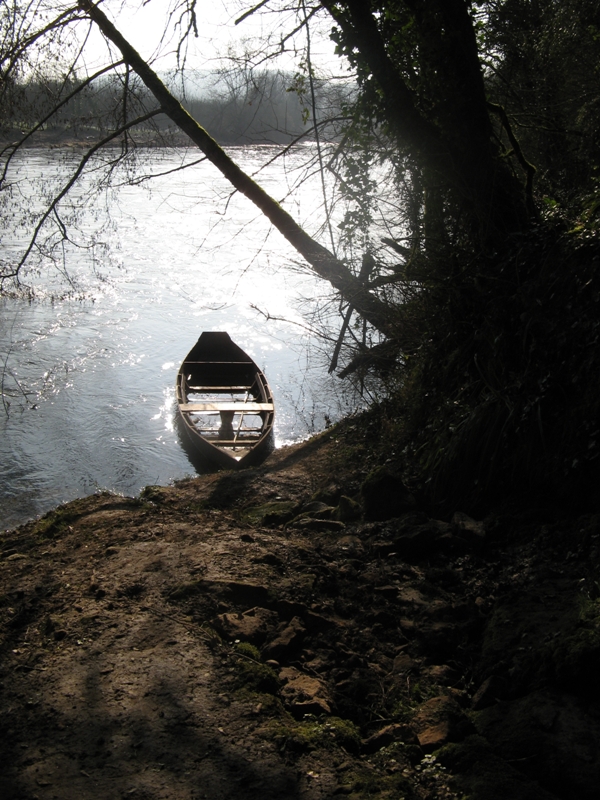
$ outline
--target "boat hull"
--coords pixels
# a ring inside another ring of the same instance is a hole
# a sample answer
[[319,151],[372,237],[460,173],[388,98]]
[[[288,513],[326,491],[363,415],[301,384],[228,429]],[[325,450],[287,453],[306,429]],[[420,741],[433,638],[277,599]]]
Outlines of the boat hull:
[[259,464],[274,448],[274,407],[272,393],[263,373],[249,356],[233,342],[226,332],[204,332],[181,365],[177,378],[176,393],[180,424],[196,456],[202,461],[228,469],[238,469]]

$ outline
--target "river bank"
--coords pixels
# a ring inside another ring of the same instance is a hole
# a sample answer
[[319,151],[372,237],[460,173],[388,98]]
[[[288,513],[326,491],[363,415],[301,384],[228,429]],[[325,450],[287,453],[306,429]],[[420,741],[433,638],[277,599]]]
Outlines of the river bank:
[[369,416],[347,420],[304,444],[278,450],[258,469],[196,477],[169,487],[147,487],[137,499],[101,494],[67,504],[42,518],[3,535],[0,544],[2,645],[0,674],[1,788],[5,798],[303,798],[452,798],[545,800],[596,797],[600,778],[600,714],[596,677],[600,653],[600,529],[598,515],[562,518],[545,508],[504,510],[473,521],[458,507],[448,519],[436,520],[383,461],[377,440],[382,421]]

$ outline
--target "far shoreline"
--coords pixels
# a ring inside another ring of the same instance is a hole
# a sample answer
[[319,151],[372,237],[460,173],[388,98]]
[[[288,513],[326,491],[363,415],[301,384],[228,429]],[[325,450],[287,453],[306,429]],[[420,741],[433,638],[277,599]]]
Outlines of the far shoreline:
[[[78,132],[50,130],[37,132],[31,137],[21,131],[14,130],[10,133],[0,134],[0,148],[4,150],[11,148],[17,149],[21,148],[28,149],[43,148],[54,149],[63,147],[84,149],[96,144],[101,135],[83,135]],[[178,131],[168,131],[162,136],[158,136],[153,133],[145,136],[143,131],[134,137],[129,136],[128,141],[132,143],[133,149],[142,148],[168,148],[189,146],[197,149],[188,136]],[[221,147],[287,147],[293,144],[298,137],[284,137],[276,133],[272,139],[264,137],[242,141],[238,138],[230,140],[216,140]],[[102,149],[107,148],[117,148],[122,146],[122,137],[104,145]],[[305,139],[302,143],[311,142]]]

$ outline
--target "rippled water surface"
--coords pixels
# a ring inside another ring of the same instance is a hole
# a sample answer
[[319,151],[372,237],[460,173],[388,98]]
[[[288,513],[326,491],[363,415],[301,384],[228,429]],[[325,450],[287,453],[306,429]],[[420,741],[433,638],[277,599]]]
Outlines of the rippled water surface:
[[[104,489],[135,495],[145,484],[164,484],[194,472],[174,429],[174,381],[179,364],[203,330],[227,330],[264,370],[276,396],[276,444],[297,441],[346,409],[335,380],[328,377],[317,343],[303,325],[300,308],[308,309],[323,287],[312,276],[289,268],[295,254],[243,196],[228,197],[228,186],[208,163],[174,173],[185,154],[148,153],[144,171],[171,173],[148,184],[125,186],[110,201],[109,225],[99,205],[92,204],[78,224],[99,241],[96,250],[68,248],[66,266],[84,287],[77,299],[49,299],[50,287],[57,296],[55,272],[30,279],[38,285],[37,300],[0,299],[0,347],[4,409],[0,406],[0,529],[36,516],[63,501]],[[318,206],[318,184],[308,182],[294,193],[295,203],[288,206],[300,221],[316,224],[310,217]],[[61,168],[57,154],[31,151],[20,166],[21,172],[46,177]],[[288,188],[281,166],[276,162],[261,173],[258,180],[280,200]],[[265,160],[265,148],[236,148],[233,155],[245,170],[252,172]],[[18,248],[19,242],[5,238],[2,249]],[[34,190],[30,203],[40,201]],[[268,320],[262,312],[283,320]]]

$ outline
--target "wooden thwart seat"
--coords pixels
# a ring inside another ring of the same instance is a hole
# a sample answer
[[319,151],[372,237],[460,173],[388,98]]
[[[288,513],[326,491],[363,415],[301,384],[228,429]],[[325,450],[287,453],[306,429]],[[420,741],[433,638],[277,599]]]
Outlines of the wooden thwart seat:
[[206,402],[180,403],[179,409],[184,412],[203,413],[212,413],[224,411],[242,413],[250,413],[271,412],[275,409],[273,403],[212,401]]
[[211,443],[215,446],[222,448],[236,448],[243,449],[253,444],[255,440],[241,439],[230,439],[226,440],[218,439],[212,440],[211,438]]
[[253,386],[247,385],[234,386],[230,385],[226,386],[208,386],[188,385],[186,390],[193,392],[206,392],[204,393],[215,392],[217,393],[222,392],[249,392]]

